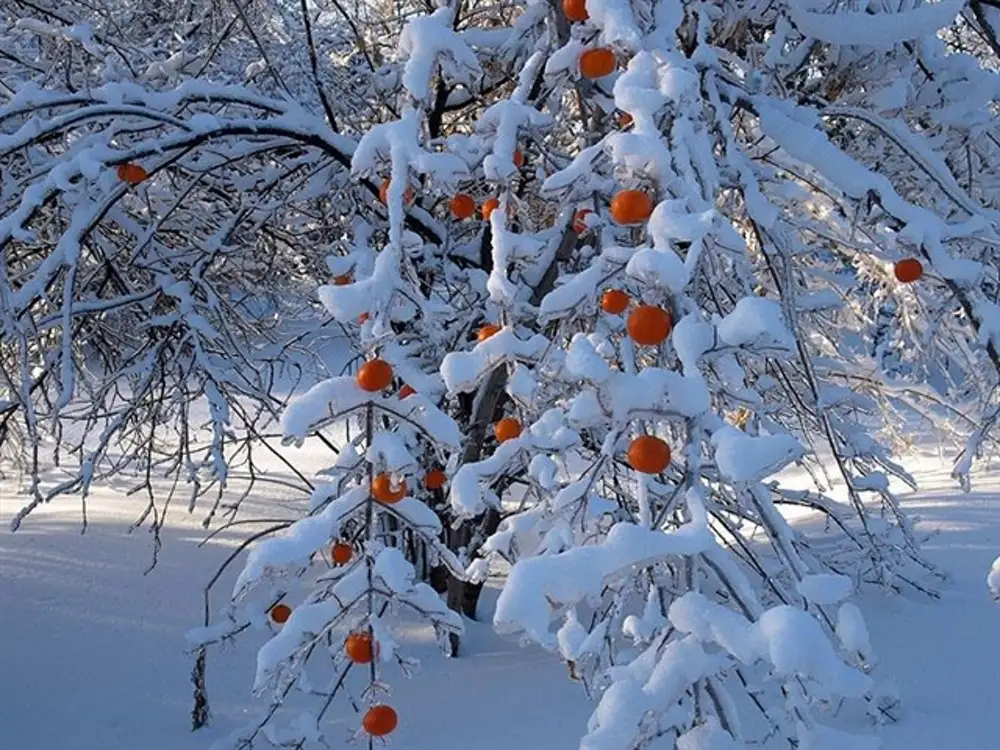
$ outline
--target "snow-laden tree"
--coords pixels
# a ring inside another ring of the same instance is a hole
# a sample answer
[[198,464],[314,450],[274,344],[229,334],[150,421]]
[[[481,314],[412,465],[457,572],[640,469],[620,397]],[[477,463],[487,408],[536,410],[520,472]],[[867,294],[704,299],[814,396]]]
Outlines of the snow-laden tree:
[[[892,717],[893,697],[873,679],[876,661],[852,593],[867,585],[932,592],[914,524],[901,510],[889,480],[915,485],[897,458],[913,430],[929,423],[962,444],[954,475],[967,488],[973,459],[995,448],[1000,321],[997,309],[993,8],[979,3],[872,4],[633,2],[370,4],[259,1],[246,4],[109,4],[104,12],[18,0],[4,12],[0,75],[9,91],[0,107],[0,310],[3,338],[0,445],[27,470],[31,507],[113,473],[136,473],[156,524],[161,516],[152,478],[184,479],[197,497],[224,489],[233,468],[253,468],[277,418],[285,443],[319,439],[331,448],[331,466],[319,482],[301,474],[292,452],[279,453],[310,497],[301,518],[262,531],[220,622],[193,634],[199,646],[271,619],[277,633],[260,652],[257,687],[272,696],[264,720],[234,738],[234,746],[317,744],[351,658],[344,639],[357,635],[373,654],[367,700],[379,700],[382,668],[397,655],[386,613],[410,606],[429,618],[457,654],[460,625],[416,579],[414,565],[450,571],[448,605],[474,616],[476,587],[494,565],[507,574],[494,624],[559,654],[598,702],[582,748],[875,747],[860,725]],[[360,359],[388,363],[396,379],[385,393],[341,373],[289,392],[284,382],[334,324],[352,336]],[[282,700],[295,687],[322,704],[306,721],[273,727]],[[790,490],[773,476],[795,462],[813,473],[814,491]],[[53,488],[40,481],[50,444],[74,478]],[[315,295],[327,317],[302,327],[316,283],[332,276]],[[403,478],[414,495],[397,504],[378,497]],[[783,509],[811,510],[813,522],[793,527]],[[207,440],[198,429],[199,401],[207,405]]]

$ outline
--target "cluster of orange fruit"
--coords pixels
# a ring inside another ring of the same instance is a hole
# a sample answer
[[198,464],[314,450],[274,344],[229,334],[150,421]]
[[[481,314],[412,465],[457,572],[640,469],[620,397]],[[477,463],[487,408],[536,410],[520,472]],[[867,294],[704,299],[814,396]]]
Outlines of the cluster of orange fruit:
[[[394,375],[392,366],[383,359],[375,358],[365,362],[359,369],[355,377],[356,384],[363,390],[374,394],[391,386]],[[373,478],[370,488],[372,497],[383,504],[393,504],[400,501],[406,496],[407,490],[405,479],[401,479],[394,487],[390,474],[382,473]],[[444,487],[447,482],[447,476],[443,470],[437,468],[428,471],[424,478],[424,486],[431,490],[438,490]],[[399,390],[398,395],[401,400],[413,395],[417,391],[411,386],[405,383]]]
[[[398,724],[398,715],[391,706],[381,704],[370,707],[362,719],[362,727],[370,735],[378,737],[385,736],[393,732]],[[354,664],[367,664],[372,662],[378,653],[378,645],[369,633],[360,632],[351,634],[345,641],[344,647],[347,658]],[[270,619],[277,624],[286,624],[291,614],[291,608],[282,602],[273,606],[269,612]]]

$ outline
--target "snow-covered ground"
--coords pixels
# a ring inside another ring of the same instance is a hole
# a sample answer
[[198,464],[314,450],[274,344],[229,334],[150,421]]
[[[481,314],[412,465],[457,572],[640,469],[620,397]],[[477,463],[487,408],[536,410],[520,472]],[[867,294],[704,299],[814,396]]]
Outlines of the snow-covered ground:
[[[249,694],[256,647],[267,633],[252,633],[235,648],[209,653],[209,687],[215,721],[210,729],[193,735],[188,729],[191,689],[184,631],[201,623],[201,586],[233,548],[237,536],[220,536],[203,546],[199,517],[173,514],[156,569],[144,576],[151,554],[151,539],[145,532],[126,533],[138,507],[108,487],[90,500],[88,533],[80,535],[79,508],[71,499],[38,510],[14,536],[5,527],[22,502],[8,481],[0,489],[0,747],[36,750],[183,750],[207,748],[213,738],[237,725],[242,715],[259,707]],[[927,454],[906,462],[922,484],[920,492],[904,497],[907,509],[941,532],[927,546],[930,557],[952,573],[939,602],[867,595],[863,602],[874,646],[886,670],[895,677],[905,707],[899,723],[884,730],[884,750],[993,750],[997,747],[992,706],[1000,684],[1000,607],[990,600],[984,579],[1000,548],[1000,479],[981,478],[971,495],[956,491],[943,464]],[[570,680],[565,666],[541,652],[495,636],[487,623],[471,624],[464,658],[444,660],[426,631],[415,627],[400,634],[424,664],[413,680],[389,673],[401,722],[391,744],[399,750],[501,750],[569,750],[578,746],[590,708],[579,684]],[[255,499],[271,518],[289,515],[288,498]],[[334,748],[349,736],[350,708],[330,734]],[[222,583],[221,597],[230,590],[232,574]]]

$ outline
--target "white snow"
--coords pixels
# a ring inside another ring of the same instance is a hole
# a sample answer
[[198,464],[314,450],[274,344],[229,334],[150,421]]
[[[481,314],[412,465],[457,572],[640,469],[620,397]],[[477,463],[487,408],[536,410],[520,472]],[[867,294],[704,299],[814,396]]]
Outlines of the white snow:
[[763,478],[775,473],[804,455],[804,448],[789,434],[773,435],[751,436],[726,424],[713,433],[712,442],[715,449],[715,460],[721,474],[730,480],[736,482],[746,482]]
[[816,604],[825,605],[838,603],[852,594],[854,586],[852,580],[847,576],[832,574],[817,574],[804,577],[797,584],[797,591],[809,601]]
[[[0,692],[6,742],[42,750],[102,750],[123,746],[162,750],[202,750],[243,722],[250,702],[245,686],[254,673],[256,648],[270,634],[254,629],[239,646],[209,653],[208,669],[214,724],[200,733],[189,732],[191,659],[185,653],[184,632],[201,621],[201,585],[242,537],[223,534],[201,548],[199,518],[170,513],[158,566],[144,577],[151,551],[149,535],[126,532],[135,510],[111,488],[98,488],[90,500],[90,529],[79,535],[79,506],[69,501],[42,507],[17,532],[0,538],[0,600],[16,603],[16,616],[0,618],[0,639],[18,647],[5,650],[0,660],[6,678]],[[983,579],[1000,550],[1000,508],[995,480],[982,476],[974,494],[954,494],[947,462],[925,455],[910,459],[924,490],[905,498],[905,505],[942,532],[925,545],[931,557],[954,575],[940,602],[866,597],[867,637],[859,642],[854,603],[841,604],[837,633],[845,650],[864,650],[869,637],[880,656],[882,669],[898,683],[904,708],[899,723],[882,727],[883,750],[940,750],[961,737],[961,750],[993,750],[995,738],[989,723],[996,680],[995,645],[1000,609],[984,590]],[[412,681],[390,672],[394,702],[403,720],[393,743],[408,748],[460,746],[473,731],[482,750],[508,750],[512,744],[556,750],[578,749],[593,706],[557,659],[490,633],[490,625],[467,621],[467,651],[459,660],[443,660],[431,631],[414,624],[394,627],[393,632],[404,648],[422,656],[423,669]],[[586,748],[605,750],[597,741],[603,725],[633,732],[645,708],[663,709],[665,694],[643,691],[657,659],[634,687],[615,687],[598,706],[600,722],[588,731],[597,739]],[[681,659],[678,645],[660,653],[667,664],[716,668],[696,641],[680,641],[691,655]],[[488,710],[459,714],[443,725],[438,719],[440,704],[467,705],[470,693]],[[0,516],[5,527],[17,504],[13,485],[4,480]],[[289,497],[258,500],[261,512],[273,514],[292,505]],[[855,750],[853,745],[823,732],[823,750]],[[718,730],[695,728],[691,740],[723,742]],[[332,708],[335,722],[357,721],[350,709],[338,703]],[[219,605],[237,575],[231,570],[214,602]],[[38,705],[54,706],[53,712],[38,712]]]

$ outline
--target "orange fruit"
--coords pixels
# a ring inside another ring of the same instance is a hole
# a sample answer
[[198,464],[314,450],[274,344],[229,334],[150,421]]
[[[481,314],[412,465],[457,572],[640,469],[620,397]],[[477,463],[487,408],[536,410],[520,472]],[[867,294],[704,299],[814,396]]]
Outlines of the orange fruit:
[[582,22],[589,19],[589,14],[587,10],[585,0],[563,0],[562,5],[565,17],[572,22]]
[[385,504],[393,504],[403,499],[407,493],[407,488],[405,480],[400,479],[397,489],[393,489],[390,475],[385,472],[376,476],[372,481],[370,488],[371,494],[374,499]]
[[399,399],[403,400],[417,392],[409,384],[404,384],[399,391]]
[[652,200],[645,192],[638,190],[622,190],[613,197],[610,206],[610,214],[618,225],[634,225],[646,221],[652,213],[653,207]]
[[597,79],[608,75],[614,71],[616,64],[616,55],[611,49],[604,47],[586,50],[579,58],[579,68],[582,75],[589,79]]
[[122,181],[134,186],[139,184],[147,179],[148,175],[145,169],[141,165],[130,163],[123,163],[118,166],[116,171],[118,178]]
[[522,428],[520,423],[517,419],[506,417],[498,421],[494,426],[494,433],[497,440],[501,443],[517,438],[521,434]]
[[524,162],[524,157],[523,153],[520,149],[516,149],[512,156],[512,160],[515,166],[519,169],[523,166]]
[[363,324],[368,321],[369,317],[370,317],[369,313],[363,313],[358,317],[357,322],[359,325]]
[[334,563],[338,565],[342,565],[346,564],[352,559],[353,553],[352,549],[350,545],[342,542],[335,542],[331,549],[331,557]]
[[921,261],[915,258],[907,258],[896,262],[894,266],[894,274],[896,279],[902,283],[911,283],[920,279],[923,274],[923,267]]
[[671,461],[671,451],[669,445],[657,437],[646,435],[641,435],[633,440],[630,444],[627,453],[628,463],[638,472],[648,474],[657,474],[663,471]]
[[351,278],[350,274],[343,274],[335,277],[333,281],[334,285],[340,286],[349,284],[351,282]]
[[290,617],[292,610],[287,604],[279,603],[270,609],[269,614],[272,621],[278,624],[284,624]]
[[[388,193],[391,181],[387,179],[382,182],[380,187],[379,194],[380,199],[383,204],[388,204]],[[404,192],[404,205],[409,206],[413,201],[415,196],[412,187],[407,186]]]
[[480,209],[483,220],[489,220],[493,211],[499,207],[500,203],[497,198],[492,197],[485,200]]
[[430,471],[425,475],[424,482],[426,489],[435,490],[442,488],[447,482],[447,477],[444,471],[439,469],[435,469]]
[[368,664],[374,659],[377,649],[371,636],[367,633],[353,633],[345,640],[345,650],[346,654],[351,661],[357,664]]
[[641,345],[651,346],[660,344],[668,337],[672,328],[672,317],[668,312],[657,306],[645,305],[638,305],[630,314],[626,324],[626,328],[629,335],[635,342]]
[[477,340],[481,342],[485,341],[497,333],[501,331],[501,327],[494,324],[486,324],[481,327],[477,333]]
[[475,214],[476,206],[475,200],[470,195],[463,193],[459,193],[454,196],[450,202],[449,206],[452,214],[455,219],[461,220],[469,218]]
[[363,363],[356,376],[356,381],[359,387],[366,391],[371,392],[381,391],[390,385],[393,377],[393,371],[391,365],[384,360],[376,358]]
[[586,216],[593,213],[590,209],[580,209],[574,214],[573,223],[573,230],[578,234],[583,234],[589,230],[589,229],[586,223]]
[[618,289],[611,289],[604,292],[601,298],[601,307],[604,312],[614,315],[619,315],[627,309],[631,299],[627,293]]
[[387,735],[394,731],[398,723],[398,716],[394,709],[387,705],[375,705],[365,713],[362,724],[365,731],[370,735],[378,737]]

